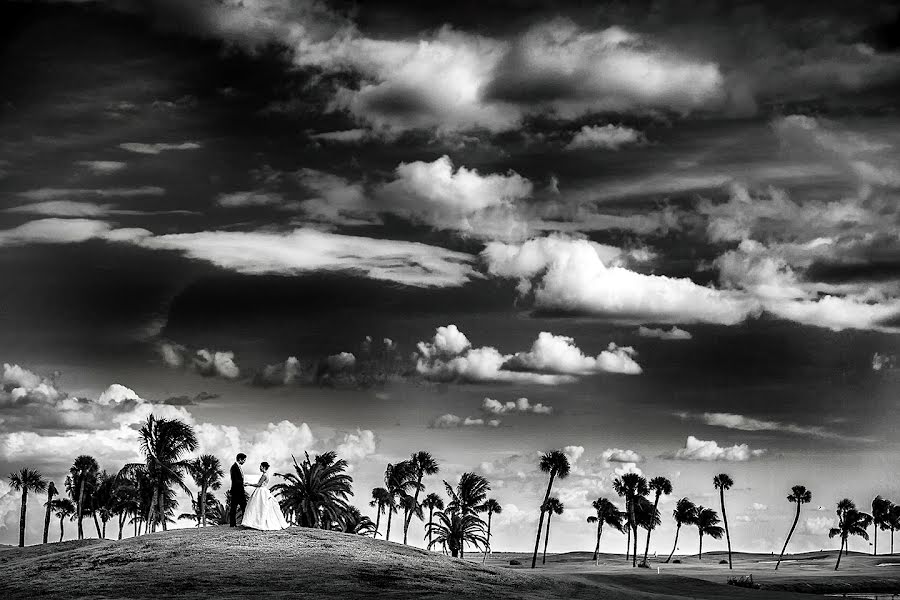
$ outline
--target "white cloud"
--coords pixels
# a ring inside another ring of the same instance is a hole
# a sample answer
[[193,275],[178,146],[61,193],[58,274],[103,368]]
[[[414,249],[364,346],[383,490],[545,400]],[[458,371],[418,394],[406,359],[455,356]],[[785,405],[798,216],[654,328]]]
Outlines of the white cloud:
[[627,127],[608,124],[604,126],[583,126],[573,137],[566,148],[570,150],[583,149],[595,149],[617,150],[623,146],[640,143],[644,139],[642,134],[638,131]]
[[202,147],[200,143],[190,141],[181,143],[125,143],[119,144],[119,147],[130,152],[141,154],[155,155],[165,151],[182,150],[191,150],[198,149]]
[[738,414],[728,413],[704,413],[700,415],[683,415],[684,417],[697,419],[708,425],[744,431],[777,431],[823,438],[836,439],[846,439],[839,434],[832,432],[821,426],[807,426],[775,421],[769,421],[757,419]]
[[234,353],[229,351],[212,351],[205,349],[198,349],[194,355],[192,361],[192,365],[195,370],[202,375],[207,376],[219,376],[228,379],[237,379],[240,375],[240,371],[234,360]]
[[570,445],[563,448],[563,452],[567,457],[572,465],[578,462],[578,461],[583,455],[586,449],[582,446],[574,445]]
[[334,355],[328,356],[326,360],[329,368],[335,371],[338,371],[350,369],[356,365],[356,358],[352,353],[346,352],[342,352]]
[[89,219],[68,219],[48,218],[28,222],[14,228],[0,231],[0,246],[10,246],[36,243],[59,244],[79,243],[94,239],[121,242],[134,241],[149,235],[150,231],[129,228],[115,229],[107,222]]
[[216,201],[217,205],[226,208],[255,207],[266,206],[281,206],[284,202],[284,198],[279,194],[260,191],[237,191],[239,192],[224,193],[219,195]]
[[101,175],[111,174],[119,171],[123,169],[127,166],[127,163],[120,161],[98,160],[89,160],[87,161],[78,161],[77,164],[88,169],[94,174]]
[[463,418],[453,414],[448,413],[440,416],[434,419],[429,426],[431,428],[440,429],[470,427],[486,427],[497,428],[501,423],[498,419],[493,419],[487,420],[480,418],[467,417]]
[[531,404],[528,398],[520,398],[515,401],[510,401],[503,403],[497,400],[486,397],[483,401],[482,410],[487,413],[496,414],[521,413],[546,414],[551,414],[553,411],[552,407],[543,405],[542,403]]
[[310,135],[310,139],[323,140],[330,142],[347,143],[352,143],[359,142],[365,139],[371,133],[365,129],[356,128],[346,130],[323,132]]
[[601,372],[610,372],[628,374],[639,374],[643,371],[634,359],[636,352],[632,347],[619,347],[612,343],[596,357],[586,356],[574,343],[574,338],[554,335],[548,332],[541,332],[529,351],[516,353],[507,363],[508,369],[579,375]]
[[746,444],[741,444],[728,447],[721,447],[714,441],[708,441],[700,440],[692,435],[687,437],[686,446],[665,457],[680,460],[714,461],[743,462],[762,455],[767,451],[764,449],[752,449]]
[[614,468],[614,474],[619,477],[625,474],[630,473],[634,473],[638,475],[643,475],[643,471],[638,467],[636,463],[632,462],[621,463],[621,466]]
[[611,448],[603,451],[601,455],[602,461],[606,463],[614,462],[623,463],[639,463],[645,460],[643,456],[636,451],[628,449]]
[[130,188],[100,188],[96,189],[74,188],[40,188],[18,193],[17,195],[29,200],[38,201],[64,200],[74,198],[90,197],[105,198],[131,198],[149,196],[161,196],[165,194],[165,189],[158,186],[142,186]]
[[755,502],[751,504],[750,508],[755,511],[764,511],[768,510],[768,506],[764,504],[756,502]]
[[836,520],[834,517],[820,516],[808,517],[802,521],[799,533],[803,534],[818,535],[827,535],[830,529],[835,526]]
[[894,367],[896,360],[894,356],[875,352],[872,357],[871,365],[873,371],[880,371],[883,369],[890,369]]
[[349,462],[361,460],[375,453],[377,446],[377,439],[373,431],[358,429],[354,432],[339,434],[335,450],[340,457],[345,459]]
[[111,204],[98,204],[90,202],[81,202],[66,200],[55,200],[22,205],[6,209],[4,212],[63,217],[103,217],[115,212]]
[[689,340],[693,338],[691,333],[676,326],[672,326],[672,328],[668,330],[660,328],[649,328],[641,325],[638,330],[638,335],[642,337],[655,338],[666,340]]

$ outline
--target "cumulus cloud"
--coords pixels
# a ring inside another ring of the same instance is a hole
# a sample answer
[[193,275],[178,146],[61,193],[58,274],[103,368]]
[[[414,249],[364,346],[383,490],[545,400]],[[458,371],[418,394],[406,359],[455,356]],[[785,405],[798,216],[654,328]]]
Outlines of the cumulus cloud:
[[90,160],[86,161],[78,161],[77,164],[90,170],[93,174],[102,175],[111,174],[120,171],[126,167],[127,163],[121,161],[99,160]]
[[493,419],[487,420],[480,418],[467,417],[463,418],[453,414],[448,413],[440,416],[434,419],[429,426],[430,428],[441,429],[469,427],[486,427],[497,428],[501,423],[498,419]]
[[11,229],[0,231],[0,246],[12,246],[38,243],[43,244],[66,244],[79,243],[95,239],[113,242],[132,242],[152,234],[144,229],[128,228],[115,229],[108,222],[90,219],[75,218],[71,219],[47,218],[28,222]]
[[650,328],[642,326],[637,331],[638,335],[642,337],[655,338],[665,340],[689,340],[693,337],[691,333],[676,326],[672,326],[672,328],[668,330],[660,328]]
[[179,151],[200,149],[203,146],[197,142],[190,141],[179,143],[138,143],[132,142],[119,144],[119,147],[127,151],[140,154],[152,155],[156,155],[166,151]]
[[807,517],[802,523],[799,533],[814,535],[824,535],[828,533],[831,528],[835,526],[836,519],[833,517],[817,516],[815,517]]
[[636,451],[628,449],[611,448],[604,450],[601,454],[601,458],[604,463],[609,463],[613,462],[622,463],[639,463],[645,460],[643,456]]
[[609,124],[602,126],[583,126],[572,138],[566,147],[570,150],[587,149],[594,149],[617,150],[623,146],[640,143],[644,139],[642,134],[636,130],[622,126]]
[[261,371],[254,375],[252,383],[262,387],[289,385],[299,381],[303,373],[303,369],[298,358],[294,356],[290,356],[283,362],[265,366]]
[[341,458],[345,458],[349,462],[360,460],[375,453],[377,446],[377,439],[373,431],[367,430],[357,429],[356,432],[350,432],[339,434],[336,443],[335,450]]
[[327,357],[326,361],[329,368],[335,371],[340,371],[352,368],[356,365],[356,358],[352,353],[346,352],[340,352],[340,353],[333,355]]
[[505,403],[487,397],[483,399],[482,410],[487,413],[500,415],[501,414],[516,413],[551,414],[553,411],[552,407],[543,405],[542,403],[531,404],[528,398],[520,398],[514,401],[508,401]]
[[717,442],[701,440],[691,435],[687,438],[685,447],[663,457],[677,460],[710,461],[743,462],[765,454],[766,449],[752,449],[746,444],[740,444],[727,447],[720,447]]
[[608,372],[628,374],[639,374],[643,371],[634,359],[636,352],[633,347],[619,347],[611,342],[608,348],[595,357],[587,356],[575,345],[573,338],[554,335],[548,332],[541,332],[529,351],[516,353],[506,364],[508,369],[581,375],[599,372]]
[[237,379],[240,375],[240,370],[234,360],[235,356],[232,351],[219,351],[202,348],[192,352],[184,346],[169,342],[161,342],[157,348],[164,363],[171,368],[179,368],[186,367],[205,377],[222,377],[228,379]]

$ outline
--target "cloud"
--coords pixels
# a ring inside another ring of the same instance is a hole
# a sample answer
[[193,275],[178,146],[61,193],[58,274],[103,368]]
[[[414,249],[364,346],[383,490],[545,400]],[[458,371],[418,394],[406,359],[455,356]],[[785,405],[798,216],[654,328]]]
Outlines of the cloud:
[[198,149],[203,146],[199,143],[191,141],[180,143],[134,143],[132,142],[119,144],[119,147],[127,151],[140,154],[155,155],[159,154],[165,151],[181,151]]
[[746,444],[741,444],[728,447],[721,447],[714,441],[703,441],[691,435],[687,439],[685,447],[662,457],[677,460],[710,461],[743,462],[765,454],[766,449],[752,449]]
[[693,337],[691,333],[674,325],[671,329],[667,330],[660,328],[649,328],[641,325],[638,330],[638,335],[642,337],[655,338],[665,340],[689,340]]
[[808,517],[803,520],[799,533],[803,534],[818,535],[826,535],[830,529],[835,526],[835,517],[817,516],[815,517]]
[[165,365],[176,369],[184,367],[192,370],[205,377],[221,377],[227,379],[237,379],[240,375],[240,370],[234,359],[234,353],[229,351],[216,351],[202,348],[192,352],[184,346],[169,342],[162,342],[156,347]]
[[327,357],[326,361],[329,368],[334,371],[340,371],[353,368],[356,364],[356,358],[352,353],[346,352],[341,352]]
[[65,200],[73,198],[91,197],[106,198],[131,198],[149,196],[163,196],[166,192],[165,188],[157,186],[140,186],[142,187],[118,188],[99,188],[95,189],[85,188],[41,188],[19,192],[18,196],[35,201]]
[[348,226],[380,223],[376,208],[368,199],[363,185],[333,174],[313,169],[303,168],[294,173],[295,180],[312,195],[299,203],[299,208],[311,219],[328,223]]
[[12,246],[36,243],[55,244],[61,244],[80,243],[94,239],[98,239],[113,242],[130,242],[147,236],[151,233],[143,229],[131,228],[114,229],[108,222],[89,219],[68,219],[48,218],[28,222],[14,228],[0,231],[0,246]]
[[756,502],[755,502],[751,504],[750,509],[756,511],[764,511],[768,510],[768,506],[764,504]]
[[371,134],[367,129],[356,128],[346,130],[322,132],[310,135],[310,139],[323,140],[328,142],[345,143],[355,143],[363,140]]
[[566,147],[567,150],[589,149],[617,150],[626,145],[638,144],[644,140],[643,136],[639,131],[626,127],[610,124],[603,126],[583,126],[573,137]]
[[453,414],[448,413],[440,416],[434,419],[429,426],[429,428],[438,429],[458,428],[467,427],[487,427],[494,428],[498,427],[502,423],[496,419],[487,420],[480,418],[467,417],[463,418]]
[[101,205],[89,202],[80,202],[65,200],[57,200],[28,204],[6,209],[5,212],[62,217],[103,217],[115,212],[110,204]]
[[140,245],[152,249],[181,251],[192,259],[208,261],[222,268],[246,274],[292,274],[321,271],[337,271],[364,275],[373,279],[389,281],[417,287],[442,287],[462,285],[476,275],[470,264],[473,258],[469,255],[419,243],[343,235],[303,228],[284,233],[264,231],[247,232],[209,231],[148,237],[140,241]]
[[115,173],[122,170],[127,166],[127,162],[104,160],[90,160],[86,161],[77,161],[76,164],[90,170],[93,174],[100,175],[105,175]]
[[636,352],[632,347],[619,347],[611,342],[608,348],[595,357],[587,356],[575,345],[573,338],[554,335],[548,332],[541,332],[529,351],[516,353],[506,364],[507,369],[579,375],[583,375],[600,372],[608,372],[628,374],[639,374],[643,371],[634,359]]
[[483,401],[482,410],[487,413],[494,414],[523,413],[542,414],[547,415],[553,412],[552,407],[543,405],[542,403],[531,404],[528,398],[520,398],[515,401],[510,401],[503,403],[497,400],[486,397]]
[[623,463],[637,463],[644,462],[644,457],[640,454],[633,450],[625,450],[617,448],[611,448],[603,451],[601,455],[602,461],[606,463],[614,462]]
[[875,352],[872,357],[871,364],[872,371],[879,371],[893,368],[896,363],[896,357],[894,356]]
[[691,415],[683,412],[682,417],[701,421],[707,425],[745,431],[776,431],[822,438],[827,439],[859,439],[857,438],[848,438],[825,428],[821,426],[807,426],[775,421],[769,421],[757,419],[738,414],[728,413],[704,413],[700,415]]
[[341,458],[343,458],[350,462],[361,460],[375,453],[378,444],[377,439],[373,431],[357,429],[355,433],[351,432],[339,434],[333,443],[336,443],[335,450]]
[[254,376],[252,383],[263,387],[290,385],[299,381],[303,372],[299,359],[294,356],[290,356],[282,363],[268,365]]
[[534,240],[518,245],[489,243],[481,256],[487,264],[488,273],[496,276],[518,278],[520,293],[534,293],[534,306],[540,309],[599,315],[641,322],[674,323],[706,322],[727,325],[736,324],[758,311],[757,303],[743,294],[701,286],[688,279],[638,273],[622,266],[616,266],[617,261],[605,247],[598,248],[588,240],[557,238],[551,243],[539,242],[541,251],[534,251]]
[[280,194],[257,191],[240,191],[238,192],[224,193],[219,195],[216,201],[217,206],[228,208],[255,207],[270,206],[279,206],[284,204],[284,198]]

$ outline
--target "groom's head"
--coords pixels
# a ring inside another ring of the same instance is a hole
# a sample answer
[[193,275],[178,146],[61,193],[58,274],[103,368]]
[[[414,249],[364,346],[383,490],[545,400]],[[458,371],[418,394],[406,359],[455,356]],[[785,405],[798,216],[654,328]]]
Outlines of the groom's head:
[[245,463],[247,456],[243,453],[239,453],[236,457],[236,462],[240,465],[244,464],[244,461]]

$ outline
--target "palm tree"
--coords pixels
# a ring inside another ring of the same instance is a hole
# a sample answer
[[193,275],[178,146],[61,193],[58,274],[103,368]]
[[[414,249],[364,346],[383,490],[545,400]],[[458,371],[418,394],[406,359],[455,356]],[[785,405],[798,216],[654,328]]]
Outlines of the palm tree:
[[436,544],[441,544],[450,549],[451,556],[455,558],[464,556],[464,547],[466,543],[474,545],[478,549],[487,545],[485,534],[485,522],[474,513],[464,514],[457,508],[448,508],[447,510],[434,513],[438,520],[429,524],[427,533],[431,539],[428,545],[429,549]]
[[388,501],[387,505],[388,519],[385,540],[389,541],[390,532],[392,519],[392,515],[397,512],[400,498],[408,494],[416,486],[415,474],[413,471],[413,465],[408,461],[402,461],[395,464],[388,464],[385,471],[384,478],[385,488],[388,492]]
[[122,539],[124,525],[129,515],[132,515],[132,519],[135,524],[135,537],[137,534],[137,522],[141,513],[140,506],[140,494],[137,483],[133,480],[121,477],[116,477],[116,486],[113,493],[113,514],[117,515],[118,519],[118,540]]
[[95,521],[98,514],[102,523],[102,531],[97,536],[105,540],[106,534],[106,525],[115,513],[115,505],[116,501],[115,492],[118,485],[118,477],[109,475],[105,470],[98,477],[96,490],[91,497],[91,506]]
[[720,501],[722,513],[722,518],[725,530],[728,552],[728,557],[729,569],[732,569],[732,553],[730,541],[730,536],[728,527],[727,518],[724,501],[724,492],[732,487],[734,483],[730,476],[727,474],[722,473],[714,477],[714,487],[720,491]]
[[88,494],[94,491],[99,473],[99,466],[96,460],[88,455],[80,455],[75,460],[70,470],[70,478],[67,482],[68,492],[72,495],[76,507],[77,533],[79,540],[84,538],[83,527],[83,518],[85,511],[85,500]]
[[389,492],[384,487],[377,487],[372,489],[372,499],[369,504],[371,506],[376,508],[376,518],[375,529],[373,533],[373,537],[377,537],[380,524],[380,520],[381,516],[385,511],[390,502]]
[[483,563],[485,562],[487,554],[491,551],[490,546],[491,531],[492,515],[502,513],[502,508],[498,501],[490,497],[482,506],[480,512],[486,512],[488,516],[486,542]]
[[20,519],[20,524],[19,547],[24,547],[26,519],[27,497],[29,492],[39,493],[44,492],[47,488],[47,483],[40,472],[35,470],[23,467],[20,471],[9,475],[9,481],[12,489],[22,493]]
[[476,514],[484,511],[483,507],[490,489],[490,485],[486,478],[471,472],[465,472],[460,477],[455,488],[444,480],[445,489],[449,497],[448,508],[452,510],[457,510],[463,514]]
[[[224,473],[220,461],[215,455],[205,454],[188,463],[187,469],[195,483],[200,488],[198,498],[206,498],[209,490],[217,490],[221,487],[222,479]],[[206,527],[207,523],[206,518],[206,513],[207,503],[203,501],[200,505],[200,526]]]
[[[422,507],[429,509],[428,527],[433,523],[434,510],[443,511],[445,507],[443,500],[438,494],[432,492],[428,494],[422,502]],[[430,546],[432,540],[430,530],[427,534],[428,544]]]
[[717,525],[721,522],[716,512],[712,509],[704,507],[701,505],[696,508],[696,519],[694,523],[698,528],[699,538],[699,543],[698,560],[702,560],[702,548],[703,536],[706,535],[717,540],[722,538],[725,529]]
[[200,527],[203,521],[203,517],[208,513],[211,514],[224,511],[220,508],[221,504],[210,491],[206,493],[205,502],[201,502],[201,495],[195,499],[191,499],[192,512],[188,513],[183,513],[178,516],[179,520],[185,519],[193,521],[196,525],[196,527]]
[[[414,495],[403,495],[398,504],[399,508],[403,510],[405,516],[415,516],[420,520],[424,519],[423,507],[419,504]],[[406,542],[408,526],[408,522],[404,520],[404,545]]]
[[587,518],[587,523],[597,523],[596,544],[593,556],[595,562],[599,561],[599,550],[602,531],[604,524],[609,525],[621,532],[623,528],[622,520],[623,515],[614,504],[605,498],[598,498],[591,503],[596,512],[596,516],[591,516]]
[[[635,519],[637,526],[644,529],[649,532],[651,530],[661,525],[661,521],[660,514],[655,504],[647,498],[642,496],[638,496],[635,503]],[[646,561],[641,564],[647,566]]]
[[52,508],[53,496],[58,495],[58,491],[53,481],[48,483],[47,490],[47,500],[45,504],[46,510],[43,537],[43,542],[44,544],[48,543],[49,530]]
[[779,566],[799,519],[801,507],[802,504],[811,502],[812,494],[802,485],[796,485],[791,488],[791,493],[787,496],[787,500],[792,503],[796,503],[796,513],[790,530],[776,565],[775,570],[777,570]]
[[635,473],[627,473],[615,479],[613,483],[614,489],[619,496],[625,498],[626,504],[627,519],[629,528],[629,540],[633,539],[634,544],[632,558],[633,567],[637,566],[636,558],[637,548],[637,533],[638,525],[635,513],[635,505],[637,498],[646,496],[649,492],[649,488],[645,478]]
[[[422,511],[418,503],[419,494],[424,488],[421,480],[427,475],[436,475],[439,471],[439,467],[437,462],[427,451],[419,451],[412,454],[409,462],[412,466],[412,471],[415,477],[416,483],[414,489],[414,502],[408,504],[412,507],[419,507],[418,511]],[[403,544],[407,543],[408,530],[414,513],[412,510],[406,510],[404,518],[404,539]]]
[[55,516],[60,519],[60,535],[59,542],[62,542],[64,537],[64,520],[73,517],[76,513],[76,506],[69,498],[59,498],[52,501],[52,506]]
[[564,505],[557,497],[551,497],[542,507],[542,512],[547,514],[547,521],[542,560],[542,564],[546,564],[546,556],[549,538],[551,518],[553,514],[561,515],[564,511]]
[[[654,503],[654,511],[657,511],[659,502],[661,495],[671,495],[673,488],[671,481],[662,476],[651,479],[648,486],[650,491],[654,492],[655,496]],[[651,532],[654,527],[650,527],[647,531],[647,538],[645,548],[645,552],[642,564],[647,565]]]
[[375,523],[367,516],[363,515],[358,508],[354,506],[350,506],[343,522],[341,532],[366,536],[372,534],[375,529]]
[[879,495],[872,500],[872,515],[874,527],[874,535],[873,556],[877,554],[877,533],[878,529],[886,530],[890,528],[890,518],[892,503]]
[[[872,523],[873,519],[871,515],[858,511],[855,507],[845,509],[840,520],[839,527],[830,529],[829,534],[829,539],[839,535],[842,540],[842,547],[849,547],[849,537],[855,535],[860,537],[867,541],[869,537],[866,530]],[[838,557],[834,570],[837,571],[840,564],[842,554],[839,550]]]
[[900,505],[892,504],[890,512],[891,545],[891,555],[895,554],[894,553],[894,533],[900,526]]
[[286,513],[295,515],[299,526],[314,528],[331,528],[332,524],[344,524],[349,512],[349,497],[353,495],[351,477],[345,473],[348,467],[347,461],[337,458],[336,452],[330,451],[311,459],[307,453],[304,461],[298,464],[292,455],[295,472],[290,474],[276,474],[285,482],[272,486],[272,490],[280,496],[280,505]]
[[542,472],[549,474],[549,481],[545,496],[540,506],[541,510],[532,561],[532,568],[536,568],[536,563],[542,529],[543,529],[544,507],[550,498],[553,484],[556,478],[563,479],[569,476],[571,467],[568,458],[562,450],[554,450],[542,455],[539,462],[539,467]]
[[698,517],[698,510],[696,505],[687,498],[682,498],[676,504],[673,514],[677,527],[675,539],[672,550],[665,562],[669,564],[677,547],[679,533],[682,525],[695,525]]
[[[836,513],[838,517],[839,527],[840,527],[843,521],[843,516],[847,511],[856,509],[855,503],[846,497],[838,502]],[[848,548],[845,545],[846,540],[842,537],[841,540],[841,550],[846,556],[848,552]]]

